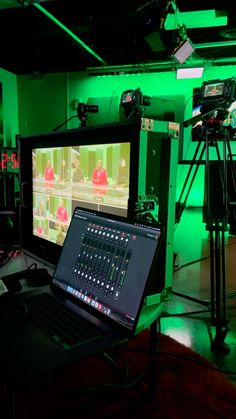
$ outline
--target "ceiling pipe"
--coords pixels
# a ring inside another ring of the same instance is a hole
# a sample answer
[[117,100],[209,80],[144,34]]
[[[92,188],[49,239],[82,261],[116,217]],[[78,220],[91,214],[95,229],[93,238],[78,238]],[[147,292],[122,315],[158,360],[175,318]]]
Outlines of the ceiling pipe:
[[91,76],[102,75],[123,75],[131,73],[136,73],[140,74],[145,73],[163,71],[174,71],[179,68],[197,67],[201,66],[205,67],[209,66],[236,65],[236,57],[228,57],[230,58],[206,59],[195,59],[187,64],[182,65],[175,63],[171,60],[167,61],[161,61],[149,63],[134,64],[110,66],[109,65],[101,67],[87,67],[87,71]]
[[194,43],[194,45],[195,49],[199,49],[212,48],[217,47],[215,48],[223,47],[227,47],[236,46],[236,40],[231,40],[233,41],[226,40],[228,41],[220,41],[204,43],[200,43],[198,44]]
[[104,65],[106,65],[106,62],[94,51],[86,44],[76,35],[68,28],[63,24],[49,12],[42,6],[38,3],[33,3],[32,6],[33,6],[42,13],[51,21],[61,29],[68,35],[85,50],[91,55],[95,57],[98,61]]

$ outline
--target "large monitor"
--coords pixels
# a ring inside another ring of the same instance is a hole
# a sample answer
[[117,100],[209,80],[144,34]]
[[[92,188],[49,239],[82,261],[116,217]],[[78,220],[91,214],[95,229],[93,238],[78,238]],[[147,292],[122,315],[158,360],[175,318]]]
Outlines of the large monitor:
[[21,191],[20,208],[20,216],[21,244],[24,250],[54,266],[57,262],[75,206],[77,206],[123,217],[127,217],[131,214],[138,191],[138,173],[140,121],[128,121],[130,122],[116,123],[61,131],[29,136],[18,136],[17,140],[20,159],[20,187]]

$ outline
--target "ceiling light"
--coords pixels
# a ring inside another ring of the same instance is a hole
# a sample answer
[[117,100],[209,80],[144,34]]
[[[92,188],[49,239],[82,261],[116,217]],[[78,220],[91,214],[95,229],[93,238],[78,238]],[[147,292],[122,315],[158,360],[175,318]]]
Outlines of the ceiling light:
[[176,76],[177,79],[192,78],[201,78],[203,74],[204,68],[204,67],[191,67],[187,68],[181,68],[177,69]]

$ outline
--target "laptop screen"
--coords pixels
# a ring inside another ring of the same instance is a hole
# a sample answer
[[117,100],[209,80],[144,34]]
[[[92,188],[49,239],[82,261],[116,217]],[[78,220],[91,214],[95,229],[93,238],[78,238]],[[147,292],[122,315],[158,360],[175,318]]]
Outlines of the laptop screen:
[[136,324],[143,297],[144,292],[154,258],[157,250],[161,232],[159,228],[148,227],[119,220],[110,216],[104,216],[95,212],[90,212],[77,208],[74,212],[57,267],[54,274],[53,283],[87,305],[131,331],[133,330]]

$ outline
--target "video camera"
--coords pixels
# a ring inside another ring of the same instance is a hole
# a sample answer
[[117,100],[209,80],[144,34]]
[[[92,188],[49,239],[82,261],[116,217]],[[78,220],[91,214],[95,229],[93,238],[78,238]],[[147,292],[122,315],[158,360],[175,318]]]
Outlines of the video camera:
[[99,109],[98,105],[88,105],[84,103],[79,102],[77,106],[77,115],[81,122],[81,126],[86,126],[88,115],[88,113],[98,113]]
[[77,111],[78,115],[80,115],[90,113],[98,113],[99,110],[98,105],[88,105],[84,103],[79,102],[77,106]]
[[126,117],[127,118],[131,119],[131,117],[137,117],[141,115],[139,114],[142,114],[143,107],[145,107],[150,106],[151,102],[151,97],[149,96],[143,95],[140,88],[138,88],[134,90],[127,90],[122,93],[121,98],[120,104],[124,109],[124,113]]
[[151,102],[151,97],[149,96],[143,95],[139,87],[135,90],[127,90],[122,93],[121,100],[121,106],[126,107],[124,106],[129,105],[133,107],[138,106],[150,106]]

